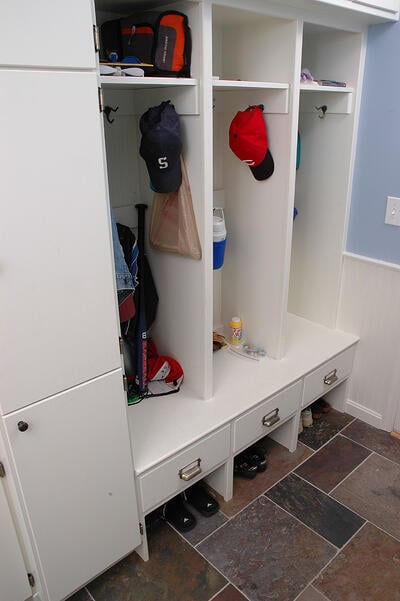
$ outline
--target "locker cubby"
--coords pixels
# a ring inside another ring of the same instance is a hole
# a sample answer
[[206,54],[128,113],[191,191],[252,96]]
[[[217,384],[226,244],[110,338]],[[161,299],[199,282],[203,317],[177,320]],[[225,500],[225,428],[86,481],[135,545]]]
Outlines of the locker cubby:
[[[335,328],[337,307],[339,298],[342,255],[344,248],[348,208],[350,200],[352,167],[355,148],[355,119],[363,58],[363,37],[361,33],[338,30],[305,23],[303,33],[302,68],[308,68],[315,79],[330,79],[346,82],[346,88],[300,85],[300,98],[299,128],[301,144],[301,158],[296,177],[295,206],[298,211],[293,227],[291,270],[289,296],[289,310],[295,314],[331,328]],[[326,105],[325,115],[317,108]]]
[[[293,166],[291,154],[293,122],[291,86],[296,68],[297,22],[220,6],[213,6],[213,96],[214,206],[224,206],[227,231],[227,240],[224,266],[214,273],[214,328],[228,333],[230,317],[240,315],[244,325],[244,336],[249,342],[265,349],[270,357],[279,358],[284,353],[286,304],[285,297],[285,282],[290,203],[289,187]],[[251,105],[264,105],[270,150],[275,164],[275,172],[265,181],[256,181],[247,165],[241,162],[229,148],[229,126],[235,114]]]
[[[208,302],[205,287],[207,252],[204,241],[206,207],[203,202],[204,190],[201,167],[204,163],[204,118],[199,97],[199,80],[201,73],[201,4],[189,2],[178,2],[169,6],[153,4],[148,9],[162,12],[168,8],[184,12],[188,17],[192,35],[192,45],[191,78],[146,77],[140,78],[104,76],[100,78],[105,104],[119,109],[111,114],[113,124],[104,119],[108,180],[110,199],[117,221],[129,226],[137,233],[136,203],[147,203],[146,224],[148,229],[153,196],[145,163],[139,154],[141,136],[139,126],[140,117],[149,108],[167,100],[171,101],[180,117],[183,155],[190,182],[193,203],[203,254],[201,261],[151,250],[146,236],[146,250],[159,297],[159,302],[156,319],[150,330],[160,354],[175,357],[182,365],[185,376],[184,388],[192,391],[195,396],[205,399],[211,395],[211,380],[209,376],[211,361],[211,326],[206,326],[200,318],[204,305]],[[101,12],[98,16],[98,22],[113,18],[115,14]],[[124,13],[117,16],[133,13],[136,9],[133,3]]]

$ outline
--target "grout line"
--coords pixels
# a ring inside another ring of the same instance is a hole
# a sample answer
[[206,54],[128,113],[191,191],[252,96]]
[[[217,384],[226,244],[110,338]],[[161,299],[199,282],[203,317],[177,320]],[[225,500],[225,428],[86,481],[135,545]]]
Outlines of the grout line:
[[[196,549],[197,553],[210,565],[227,581],[227,585],[218,592],[219,593],[223,590],[230,584],[237,590],[239,590],[229,579],[225,574],[223,574],[221,570],[216,566],[200,551]],[[246,600],[251,601],[243,592],[244,591],[239,591],[244,597]]]
[[353,423],[354,419],[351,422],[342,428],[337,432],[322,445],[317,449],[313,449],[304,442],[298,439],[298,441],[305,445],[308,448],[314,451],[314,453],[318,452],[331,442],[331,441],[339,435],[340,435],[342,431]]
[[366,521],[381,531],[385,534],[389,536],[395,540],[395,541],[400,543],[400,538],[390,533],[380,526],[369,520]]
[[323,598],[323,601],[331,601],[322,593],[311,584],[309,584],[291,601],[297,601],[301,596],[307,589],[312,589]]
[[228,580],[227,584],[214,594],[208,601],[212,601],[213,600],[221,593],[230,585],[230,582]]
[[370,458],[373,453],[372,451],[363,461],[348,474],[343,479],[343,480],[333,487],[329,494],[330,495],[342,484],[357,470]]
[[329,601],[331,600],[327,598],[325,594],[324,594],[315,587],[312,585],[309,586],[314,590],[314,591],[322,596],[324,600]]
[[373,453],[393,463],[398,466],[400,466],[400,462],[398,462],[389,458],[373,449],[371,449],[363,444],[355,440],[354,440],[347,436],[343,436],[346,438],[352,442],[353,442],[366,449],[371,451],[371,453]]
[[[312,579],[305,587],[304,591],[307,587],[312,586],[319,592],[321,591],[315,587],[314,587],[312,583],[318,578],[339,555],[348,545],[354,538],[356,535],[360,533],[367,523],[366,521],[354,534],[343,546],[327,563]],[[297,597],[292,601],[296,601]]]
[[352,421],[343,428],[343,430],[347,429],[353,422],[354,424],[354,421],[357,421],[355,420],[359,419],[354,417]]
[[282,507],[272,499],[268,498],[270,497],[265,497],[266,499],[275,505],[275,506],[283,511],[292,518],[294,519],[300,524],[305,527],[309,530],[314,534],[321,538],[323,541],[327,543],[334,548],[338,552],[343,549],[343,547],[339,548],[333,543],[325,538],[324,536],[317,532],[312,528],[308,525],[304,523],[296,516],[290,513],[289,511]]
[[226,522],[224,522],[218,526],[218,527],[213,530],[203,538],[195,544],[193,546],[194,549],[198,550],[197,547],[209,538],[215,533],[219,531],[222,528],[227,525],[232,518],[230,518],[228,517]]
[[84,587],[84,589],[87,593],[91,601],[95,601],[94,597],[91,594],[87,587]]

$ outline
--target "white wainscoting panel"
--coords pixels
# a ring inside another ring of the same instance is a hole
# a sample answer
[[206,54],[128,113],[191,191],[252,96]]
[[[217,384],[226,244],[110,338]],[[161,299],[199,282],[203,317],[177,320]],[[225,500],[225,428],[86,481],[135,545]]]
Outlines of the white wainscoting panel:
[[366,258],[361,256],[345,253],[344,258],[342,283],[337,328],[357,335],[361,338],[356,352],[346,411],[351,414],[375,426],[389,431],[393,429],[396,417],[400,412],[400,371],[399,367],[400,349],[400,266]]

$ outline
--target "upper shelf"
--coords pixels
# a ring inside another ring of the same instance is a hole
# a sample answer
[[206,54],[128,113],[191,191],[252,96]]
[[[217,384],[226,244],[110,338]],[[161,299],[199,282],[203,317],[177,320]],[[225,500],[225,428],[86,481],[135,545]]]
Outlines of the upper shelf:
[[[237,110],[238,104],[245,105],[250,105],[263,104],[265,108],[264,113],[271,113],[284,114],[288,113],[289,99],[289,83],[284,83],[268,82],[235,80],[213,79],[213,90],[215,95],[214,102],[215,108],[217,112],[229,110]],[[218,102],[218,96],[217,92],[223,92],[223,102]]]
[[[114,93],[121,95],[120,90],[140,92],[134,95],[135,99],[133,109],[138,114],[142,114],[150,106],[157,105],[163,100],[170,100],[175,107],[178,114],[183,115],[199,115],[199,88],[197,79],[189,78],[157,77],[100,76],[101,87],[106,90],[108,94]],[[130,96],[128,93],[123,96]]]
[[327,114],[351,114],[353,105],[353,95],[354,87],[324,86],[316,86],[304,84],[300,84],[301,97],[300,102],[300,112],[305,113],[313,113],[318,112],[317,105],[326,105],[326,110]]
[[122,89],[128,89],[132,88],[137,89],[144,89],[166,87],[183,87],[181,86],[193,87],[198,85],[198,80],[191,78],[158,77],[151,77],[107,76],[100,76],[101,86],[105,88]]
[[317,86],[304,84],[300,84],[300,90],[302,91],[326,93],[324,92],[343,93],[351,93],[355,90],[351,87],[333,86]]
[[256,81],[230,80],[217,79],[213,79],[213,87],[218,89],[225,90],[253,89],[265,89],[288,90],[290,85],[287,83],[264,82]]

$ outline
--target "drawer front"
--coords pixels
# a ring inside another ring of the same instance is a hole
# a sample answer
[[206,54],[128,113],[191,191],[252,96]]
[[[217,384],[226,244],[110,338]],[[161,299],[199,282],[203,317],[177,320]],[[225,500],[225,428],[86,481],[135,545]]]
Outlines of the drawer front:
[[230,426],[228,425],[219,430],[148,472],[139,478],[143,510],[145,512],[159,505],[165,500],[183,490],[203,477],[215,467],[224,462],[230,455]]
[[234,424],[234,451],[235,453],[248,446],[262,436],[267,434],[279,426],[283,421],[297,410],[300,406],[302,382],[300,381],[271,398],[270,398],[254,409],[237,419]]
[[354,354],[354,347],[345,351],[331,360],[327,362],[313,372],[305,377],[304,386],[302,406],[307,405],[314,400],[325,394],[350,375],[352,367]]

